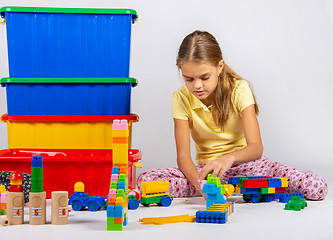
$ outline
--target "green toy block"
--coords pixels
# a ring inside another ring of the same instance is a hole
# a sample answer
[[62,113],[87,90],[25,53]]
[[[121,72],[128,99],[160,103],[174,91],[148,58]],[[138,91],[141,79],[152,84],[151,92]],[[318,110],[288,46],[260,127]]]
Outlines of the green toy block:
[[306,207],[307,207],[307,203],[304,198],[302,198],[298,196],[291,196],[291,200],[286,204],[284,209],[287,210],[300,211]]
[[259,191],[260,189],[260,194],[268,194],[268,188],[260,188]]
[[43,192],[43,168],[41,167],[32,167],[31,172],[31,192]]
[[116,195],[116,197],[121,197],[125,198],[125,193],[123,189],[118,189]]
[[243,188],[243,183],[245,178],[240,178],[242,179],[239,179],[237,186],[237,187],[242,188]]
[[117,189],[117,182],[116,181],[112,181],[110,184],[110,189]]

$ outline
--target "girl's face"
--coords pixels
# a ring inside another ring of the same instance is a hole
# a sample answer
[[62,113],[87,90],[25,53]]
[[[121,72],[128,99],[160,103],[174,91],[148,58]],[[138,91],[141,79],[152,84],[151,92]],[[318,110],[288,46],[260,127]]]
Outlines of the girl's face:
[[224,65],[224,60],[221,60],[217,67],[209,63],[188,62],[181,65],[180,69],[181,69],[185,84],[189,91],[194,95],[206,105],[208,106],[212,104],[213,97],[213,93],[217,86],[218,82],[218,76],[221,72]]

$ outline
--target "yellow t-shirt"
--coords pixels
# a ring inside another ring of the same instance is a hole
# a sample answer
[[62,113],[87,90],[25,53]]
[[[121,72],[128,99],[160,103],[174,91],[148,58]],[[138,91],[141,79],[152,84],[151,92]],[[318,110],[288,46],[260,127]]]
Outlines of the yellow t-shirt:
[[241,115],[242,110],[254,103],[253,93],[245,80],[236,80],[236,84],[232,94],[232,103],[235,111],[231,111],[227,122],[224,127],[224,131],[217,127],[212,117],[211,106],[207,107],[184,86],[173,93],[172,100],[172,108],[173,118],[177,119],[188,120],[191,136],[194,141],[197,154],[196,159],[197,164],[204,164],[221,156],[238,150],[243,148],[246,146],[246,142],[242,126]]

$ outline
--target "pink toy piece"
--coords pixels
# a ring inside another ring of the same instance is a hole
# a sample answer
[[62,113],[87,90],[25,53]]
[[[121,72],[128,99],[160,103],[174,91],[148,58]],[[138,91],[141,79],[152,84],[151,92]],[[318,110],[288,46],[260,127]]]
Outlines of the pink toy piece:
[[112,174],[111,176],[111,180],[110,178],[111,182],[113,181],[116,181],[117,183],[118,179],[118,174]]
[[110,189],[109,192],[109,197],[116,197],[116,189]]
[[121,120],[115,119],[117,120],[113,120],[113,126],[112,126],[113,128],[111,129],[116,130],[128,130],[128,124],[127,120]]

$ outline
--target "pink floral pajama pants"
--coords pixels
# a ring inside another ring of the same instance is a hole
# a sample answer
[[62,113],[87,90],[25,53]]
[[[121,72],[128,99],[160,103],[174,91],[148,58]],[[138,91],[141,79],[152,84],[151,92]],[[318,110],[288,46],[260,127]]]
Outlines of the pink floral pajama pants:
[[[325,198],[328,188],[326,181],[321,177],[316,174],[305,172],[279,163],[268,159],[264,155],[261,159],[238,165],[231,168],[224,174],[221,180],[226,183],[229,177],[232,177],[237,175],[248,176],[267,176],[288,178],[289,186],[286,191],[289,192],[302,192],[305,198],[311,200],[321,200]],[[139,189],[141,190],[140,185],[141,181],[149,181],[162,180],[170,182],[170,192],[173,197],[194,197],[196,193],[196,189],[186,178],[178,168],[161,168],[144,172],[138,177],[137,181]],[[199,173],[204,165],[200,165],[196,167]]]

